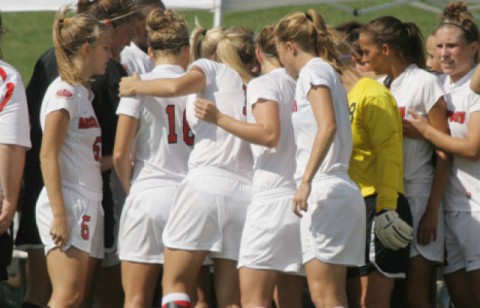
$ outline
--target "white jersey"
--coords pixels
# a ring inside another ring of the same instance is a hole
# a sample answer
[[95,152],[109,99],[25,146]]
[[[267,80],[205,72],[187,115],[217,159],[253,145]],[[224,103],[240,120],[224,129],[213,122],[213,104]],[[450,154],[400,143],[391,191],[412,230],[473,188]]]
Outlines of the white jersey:
[[[445,211],[461,211],[476,212],[480,211],[480,163],[455,155],[453,158],[453,163],[445,193]],[[470,88],[470,81],[474,71],[473,68],[470,72],[455,83],[451,83],[449,76],[445,76],[444,87],[446,94],[446,100],[449,105],[451,112],[449,119],[450,136],[457,138],[467,138],[468,132],[468,123],[470,115],[475,112],[480,112],[480,96],[473,92]]]
[[136,72],[139,74],[144,74],[152,71],[155,66],[154,61],[142,50],[135,44],[132,42],[123,49],[120,55],[121,60],[120,62],[124,67],[128,74],[128,75],[132,75]]
[[[422,69],[418,68],[415,64],[411,64],[405,71],[392,82],[390,89],[397,103],[402,118],[410,118],[409,111],[413,110],[421,115],[426,116],[431,109],[444,94],[440,82],[436,76]],[[412,184],[419,184],[430,191],[433,178],[434,167],[432,163],[433,147],[431,143],[425,140],[415,139],[403,137],[403,153],[404,175],[406,190]]]
[[317,131],[317,125],[311,105],[308,99],[308,94],[312,86],[325,86],[329,88],[333,102],[337,128],[334,138],[326,155],[315,176],[314,180],[320,178],[322,174],[347,173],[352,149],[352,137],[348,106],[346,95],[345,91],[338,76],[333,67],[320,58],[313,58],[301,70],[297,81],[295,98],[297,103],[294,105],[292,118],[296,143],[297,147],[296,160],[297,164],[296,168],[295,179],[300,182],[306,168]]
[[[132,178],[131,193],[150,188],[167,185],[176,185],[186,176],[188,159],[194,140],[185,117],[186,96],[167,98],[155,97],[144,95],[138,95],[134,97],[125,97],[121,99],[116,114],[129,116],[139,120],[139,126],[135,141],[134,152],[132,156],[134,164]],[[159,65],[151,72],[141,76],[141,79],[147,80],[159,78],[176,78],[184,74],[183,68],[176,65]]]
[[247,92],[247,106],[248,122],[254,123],[256,122],[252,112],[252,109],[255,104],[260,104],[259,99],[274,101],[278,104],[280,123],[281,123],[280,140],[275,148],[270,148],[263,146],[251,144],[251,147],[254,158],[254,172],[252,190],[253,194],[279,188],[295,189],[294,175],[295,169],[295,153],[296,151],[291,118],[291,112],[295,98],[295,81],[286,73],[285,69],[276,69],[269,73],[260,77],[254,79],[249,82]]
[[[208,123],[204,121],[200,121],[195,117],[194,106],[195,95],[190,95],[187,105],[187,118],[190,125],[195,134],[195,144],[189,160],[189,170],[199,167],[215,167],[223,169],[244,177],[251,178],[253,160],[251,151],[249,145],[245,142],[216,125]],[[246,121],[245,108],[245,88],[242,80],[239,74],[224,64],[205,59],[200,59],[191,64],[191,67],[196,67],[202,70],[206,77],[206,85],[203,91],[198,96],[211,101],[216,105],[220,112],[241,121]]]
[[19,145],[27,148],[31,148],[30,135],[30,129],[26,96],[24,86],[20,74],[10,65],[0,60],[0,144],[4,144]]
[[73,86],[61,80],[59,76],[50,85],[47,90],[42,103],[40,114],[40,121],[42,129],[44,131],[46,118],[49,113],[60,110],[66,110],[69,115],[69,125],[65,140],[60,152],[59,159],[61,174],[62,186],[70,189],[85,196],[92,201],[102,201],[102,180],[100,168],[101,150],[102,141],[101,136],[101,130],[92,106],[93,93],[81,85]]

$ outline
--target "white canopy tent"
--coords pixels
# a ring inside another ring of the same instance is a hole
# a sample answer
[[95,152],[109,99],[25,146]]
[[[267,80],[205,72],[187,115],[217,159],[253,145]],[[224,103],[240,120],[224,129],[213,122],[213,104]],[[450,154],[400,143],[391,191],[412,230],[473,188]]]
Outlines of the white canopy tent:
[[[401,5],[410,5],[428,11],[436,13],[440,13],[442,8],[451,0],[425,0],[421,1],[407,0],[386,0],[384,4],[376,5],[360,9],[355,9],[355,4],[363,0],[260,0],[163,0],[166,6],[173,9],[191,9],[208,10],[214,13],[214,25],[218,25],[222,24],[222,16],[224,12],[237,11],[245,11],[263,9],[274,7],[309,4],[317,4],[322,3],[331,5],[343,11],[349,12],[355,15],[360,15]],[[0,0],[0,10],[5,12],[20,11],[55,11],[66,4],[75,5],[76,0]],[[469,8],[473,10],[480,10],[480,0],[469,0]]]

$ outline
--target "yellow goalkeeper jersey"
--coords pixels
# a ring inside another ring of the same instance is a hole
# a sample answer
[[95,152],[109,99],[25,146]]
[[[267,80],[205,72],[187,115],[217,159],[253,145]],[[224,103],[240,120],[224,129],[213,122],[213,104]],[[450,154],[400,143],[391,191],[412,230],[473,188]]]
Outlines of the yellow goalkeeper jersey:
[[377,211],[385,209],[396,209],[398,193],[404,193],[403,174],[402,129],[401,118],[394,98],[388,89],[375,80],[368,78],[362,78],[348,94],[348,98],[353,140],[353,149],[350,161],[349,176],[360,186],[363,197],[377,193]]

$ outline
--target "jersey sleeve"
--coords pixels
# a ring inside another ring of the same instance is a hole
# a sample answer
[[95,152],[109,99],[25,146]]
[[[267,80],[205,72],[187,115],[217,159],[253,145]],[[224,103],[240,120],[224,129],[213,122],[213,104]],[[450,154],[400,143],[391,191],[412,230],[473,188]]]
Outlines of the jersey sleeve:
[[55,87],[51,96],[43,103],[46,104],[45,113],[46,117],[49,113],[63,109],[67,111],[69,115],[70,120],[76,117],[78,110],[78,106],[75,97],[75,89],[71,86],[64,82],[54,84]]
[[132,117],[138,119],[140,118],[140,113],[142,105],[141,103],[142,97],[142,95],[137,95],[134,97],[122,97],[120,100],[119,105],[116,112],[117,115],[124,115]]
[[480,111],[480,95],[479,95],[474,92],[469,88],[468,87],[469,95],[469,100],[467,101],[471,102],[469,109],[468,107],[468,111],[469,115],[471,113]]
[[403,178],[398,175],[402,173],[402,162],[403,158],[401,132],[400,120],[398,112],[394,106],[393,98],[385,94],[368,98],[363,109],[363,114],[372,146],[372,149],[377,159],[376,171],[377,203],[376,208],[378,212],[384,209],[390,209],[395,210],[397,206],[398,193],[402,191],[402,184],[398,182]]
[[31,147],[30,136],[30,129],[27,104],[25,90],[21,77],[18,73],[9,67],[6,67],[0,64],[0,143],[7,144],[18,145],[29,148]]
[[215,62],[210,60],[204,59],[200,59],[195,61],[190,65],[190,70],[194,67],[196,67],[203,71],[205,75],[206,79],[206,83],[205,87],[207,87],[212,84],[216,77],[216,71],[217,73],[216,65],[218,65],[219,64]]
[[323,70],[317,69],[319,70],[314,70],[309,67],[304,67],[301,72],[299,78],[298,82],[300,86],[303,93],[307,96],[312,86],[325,86],[329,88],[331,87],[331,83],[330,79],[328,75],[328,67],[324,67],[327,68]]
[[421,87],[423,93],[423,100],[426,112],[428,113],[435,105],[441,97],[443,97],[445,94],[441,84],[437,77],[429,73],[425,73],[426,78],[422,78],[425,86]]
[[259,99],[263,99],[271,101],[280,102],[279,91],[275,89],[275,85],[271,82],[270,82],[265,78],[260,77],[250,81],[247,88],[247,104],[248,110],[251,110],[253,106],[257,103]]

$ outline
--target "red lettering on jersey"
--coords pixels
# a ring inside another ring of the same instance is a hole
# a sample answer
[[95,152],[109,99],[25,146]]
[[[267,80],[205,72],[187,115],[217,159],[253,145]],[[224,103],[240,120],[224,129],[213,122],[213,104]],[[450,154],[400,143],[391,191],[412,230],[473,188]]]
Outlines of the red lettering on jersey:
[[192,131],[187,120],[186,115],[186,111],[184,111],[183,116],[183,139],[186,145],[191,146],[195,145],[194,144],[194,140],[195,136]]
[[450,115],[449,120],[451,122],[456,122],[461,123],[461,124],[465,122],[466,117],[466,113],[464,112],[454,112]]
[[64,89],[57,91],[56,95],[59,97],[71,98],[73,97],[73,93],[68,90]]
[[292,108],[292,112],[297,112],[298,110],[297,102],[295,100]]
[[398,108],[401,116],[401,118],[405,118],[406,110],[406,108],[404,107],[400,107]]
[[95,128],[99,127],[96,118],[93,116],[92,116],[88,118],[81,118],[79,119],[78,128],[80,129],[84,129]]
[[102,140],[101,136],[97,136],[95,140],[93,146],[92,144],[92,149],[95,161],[100,161],[101,159],[101,152]]

